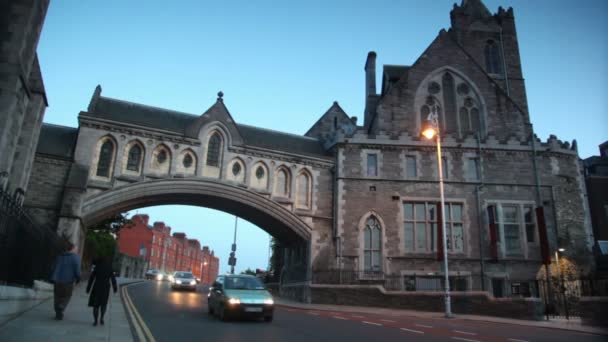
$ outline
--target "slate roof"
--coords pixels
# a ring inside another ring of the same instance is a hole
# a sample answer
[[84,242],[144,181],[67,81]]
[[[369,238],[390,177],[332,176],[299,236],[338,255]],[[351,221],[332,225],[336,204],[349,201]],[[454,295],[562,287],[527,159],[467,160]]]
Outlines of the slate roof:
[[[183,135],[188,127],[196,122],[200,115],[191,114],[114,99],[100,96],[96,101],[93,111],[89,111],[84,115],[97,118],[127,123],[144,127],[160,129]],[[297,154],[301,154],[318,157],[327,157],[328,153],[319,140],[312,138],[240,124],[236,124],[237,128],[242,135],[245,145]]]
[[72,158],[78,134],[78,129],[76,128],[43,123],[41,129],[36,152],[37,153],[55,156],[65,158]]

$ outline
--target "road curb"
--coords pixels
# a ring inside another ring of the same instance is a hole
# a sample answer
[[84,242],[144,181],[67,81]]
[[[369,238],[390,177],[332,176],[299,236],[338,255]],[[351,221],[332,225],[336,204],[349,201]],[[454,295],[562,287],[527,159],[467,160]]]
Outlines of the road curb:
[[134,285],[139,285],[145,283],[144,280],[121,284],[120,289],[120,293],[122,302],[127,318],[129,321],[132,335],[137,338],[138,341],[143,342],[156,342],[156,340],[145,323],[143,319],[140,315],[137,309],[133,303],[127,291],[127,287]]

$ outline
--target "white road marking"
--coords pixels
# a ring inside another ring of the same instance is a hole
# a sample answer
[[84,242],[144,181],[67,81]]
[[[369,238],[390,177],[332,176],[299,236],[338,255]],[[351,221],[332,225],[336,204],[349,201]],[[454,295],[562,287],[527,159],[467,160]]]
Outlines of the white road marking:
[[509,341],[520,342],[528,342],[530,341],[520,339],[508,338]]
[[344,317],[338,316],[332,316],[333,318],[343,320],[347,320],[349,319]]
[[457,330],[453,330],[453,332],[462,334],[471,335],[477,335],[477,333],[463,331]]
[[381,321],[393,323],[397,322],[393,320],[382,319],[379,320]]
[[378,326],[382,326],[382,324],[373,322],[363,321],[364,324],[366,324]]
[[480,342],[479,340],[469,339],[457,337],[451,337],[452,339],[461,340],[459,341],[474,342]]
[[401,330],[411,332],[420,334],[424,334],[424,332],[422,331],[410,329],[404,328],[400,328]]
[[434,327],[426,325],[420,324],[414,324],[419,327],[429,328],[433,328]]
[[319,314],[320,313],[308,312],[309,315],[314,315],[318,316]]

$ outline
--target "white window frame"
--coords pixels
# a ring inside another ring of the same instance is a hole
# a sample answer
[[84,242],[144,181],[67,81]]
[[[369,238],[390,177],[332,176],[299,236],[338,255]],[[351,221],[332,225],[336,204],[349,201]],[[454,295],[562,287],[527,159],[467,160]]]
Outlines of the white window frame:
[[[491,205],[496,206],[496,215],[495,219],[497,231],[497,240],[500,256],[504,258],[514,257],[516,258],[521,257],[528,258],[528,245],[532,245],[539,244],[538,228],[535,216],[534,205],[533,201],[488,200],[486,203],[485,208]],[[506,248],[503,213],[503,206],[516,206],[518,211],[517,216],[518,220],[519,242],[520,249],[519,252],[509,252]],[[535,242],[528,242],[527,239],[526,225],[524,213],[524,207],[532,207],[533,222],[535,227]]]
[[[435,201],[426,199],[405,199],[401,204],[403,212],[402,228],[403,232],[403,248],[406,253],[437,253],[437,242],[440,237],[437,236],[438,229],[437,228],[438,220],[437,214],[439,201]],[[445,201],[446,212],[449,211],[451,217],[446,217],[444,212],[444,219],[447,232],[447,237],[450,242],[454,240],[453,231],[455,225],[460,224],[462,231],[462,248],[459,250],[454,250],[452,245],[448,250],[448,254],[462,254],[466,253],[466,236],[465,211],[466,209],[464,201],[453,200],[455,201]],[[417,240],[416,224],[425,222],[426,244],[426,248],[422,249],[418,248],[416,238]],[[413,248],[407,248],[405,244],[406,240],[405,223],[413,223],[413,233],[412,240]],[[425,216],[424,220],[419,220],[416,216],[416,204],[425,204]],[[453,210],[451,206],[458,205],[461,207],[461,216],[460,221],[454,221],[452,217]],[[426,217],[429,216],[429,205],[435,205],[436,212],[434,221]],[[412,209],[413,219],[406,218],[405,209],[406,204],[412,205]]]

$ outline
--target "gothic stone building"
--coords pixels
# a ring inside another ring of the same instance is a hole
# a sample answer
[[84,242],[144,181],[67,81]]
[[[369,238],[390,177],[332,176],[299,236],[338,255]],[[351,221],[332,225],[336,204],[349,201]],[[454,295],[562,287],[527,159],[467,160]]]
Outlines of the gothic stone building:
[[[457,289],[486,289],[498,296],[508,294],[510,281],[528,282],[543,277],[543,263],[558,247],[567,249],[564,255],[582,274],[593,270],[591,250],[593,240],[585,196],[585,186],[575,144],[563,143],[553,136],[543,143],[535,137],[529,113],[512,8],[491,14],[480,0],[464,0],[450,11],[451,28],[442,31],[412,65],[384,65],[381,85],[376,85],[376,53],[370,52],[365,63],[365,110],[360,124],[335,102],[302,137],[236,123],[221,96],[203,115],[180,113],[102,96],[98,86],[87,109],[79,114],[79,128],[43,125],[25,203],[29,211],[42,222],[50,222],[78,242],[86,226],[108,214],[144,206],[162,204],[194,204],[223,210],[250,220],[285,243],[288,266],[304,266],[313,280],[325,270],[346,270],[355,274],[397,276],[399,289],[435,289],[443,274],[437,250],[441,249],[438,228],[441,218],[446,224],[450,274]],[[442,142],[446,213],[438,214],[439,190],[436,144],[420,137],[421,127],[431,110],[438,111]],[[534,212],[542,206],[540,221]]]

